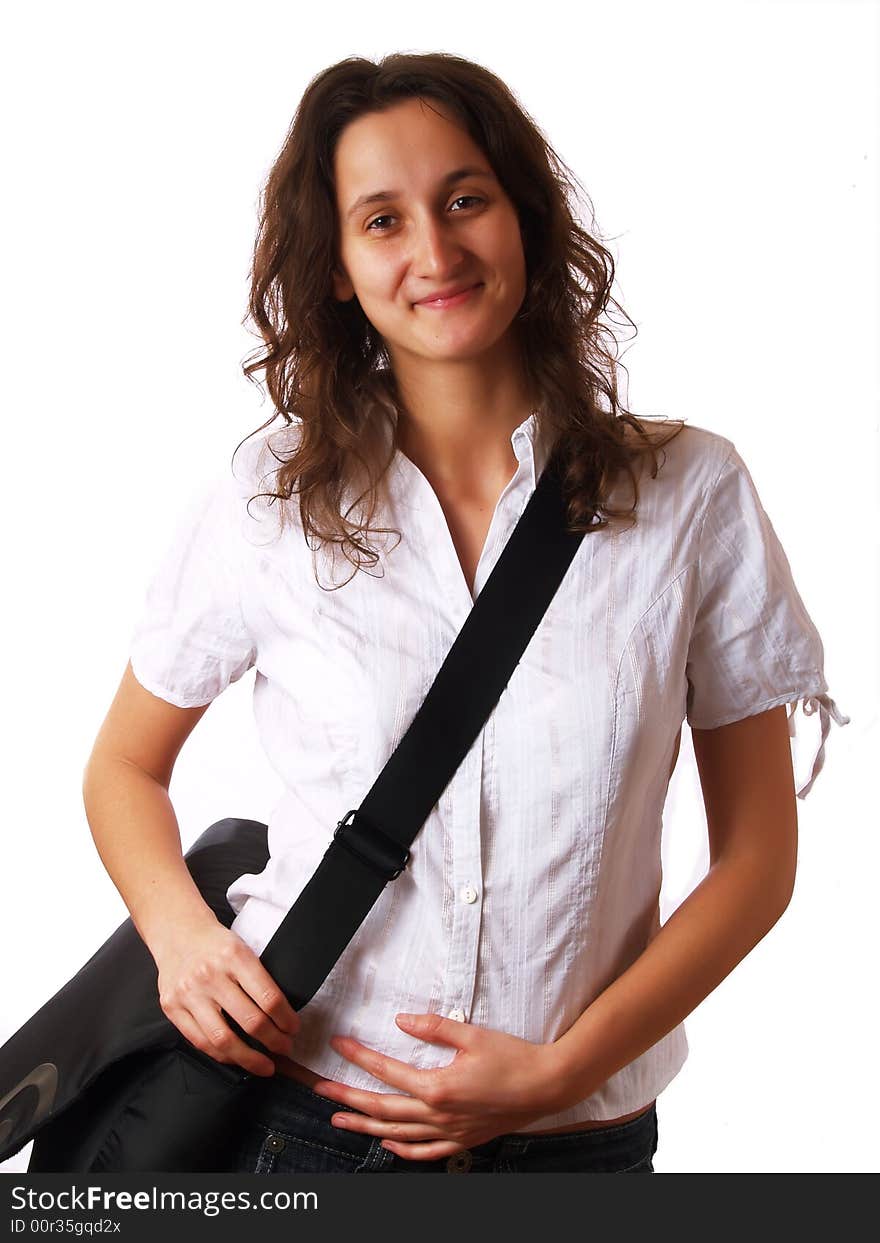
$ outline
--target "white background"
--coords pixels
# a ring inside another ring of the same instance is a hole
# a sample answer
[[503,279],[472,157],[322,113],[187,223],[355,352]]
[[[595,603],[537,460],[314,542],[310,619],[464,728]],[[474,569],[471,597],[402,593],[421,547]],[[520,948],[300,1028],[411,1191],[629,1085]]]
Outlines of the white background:
[[[310,77],[342,56],[445,49],[484,63],[509,84],[590,193],[601,231],[618,262],[617,296],[640,329],[624,343],[624,397],[635,413],[681,417],[729,436],[746,459],[825,645],[829,691],[852,724],[832,727],[825,768],[799,809],[801,840],[796,894],[780,923],[685,1023],[692,1053],[659,1102],[658,1172],[877,1170],[876,904],[878,868],[878,449],[878,4],[853,2],[541,3],[516,16],[506,3],[411,4],[186,3],[144,5],[33,3],[6,12],[2,75],[6,185],[2,202],[3,555],[8,591],[0,619],[5,674],[0,1044],[60,987],[128,914],[97,858],[81,803],[81,771],[126,663],[128,641],[149,575],[191,490],[228,462],[237,443],[271,413],[239,368],[257,341],[242,327],[259,189]],[[253,671],[214,703],[179,760],[171,789],[186,845],[223,815],[266,819],[279,787],[259,748],[249,708]],[[698,881],[706,866],[705,823],[687,727],[665,814],[664,919]],[[816,744],[819,719],[798,712],[805,764]],[[29,1148],[2,1168],[25,1169]]]

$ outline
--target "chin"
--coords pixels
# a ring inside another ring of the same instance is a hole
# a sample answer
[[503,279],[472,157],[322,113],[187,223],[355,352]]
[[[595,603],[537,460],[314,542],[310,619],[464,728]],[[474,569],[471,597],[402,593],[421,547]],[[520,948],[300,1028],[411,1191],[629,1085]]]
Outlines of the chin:
[[509,329],[509,325],[505,325],[500,331],[474,332],[462,332],[458,335],[451,331],[445,334],[439,333],[435,338],[417,343],[411,348],[411,352],[435,359],[445,358],[451,361],[458,360],[463,361],[478,358],[491,352],[498,346]]
[[486,347],[476,345],[444,346],[438,343],[432,347],[430,346],[407,350],[410,357],[420,359],[427,362],[447,362],[451,363],[472,361],[486,356],[489,351]]

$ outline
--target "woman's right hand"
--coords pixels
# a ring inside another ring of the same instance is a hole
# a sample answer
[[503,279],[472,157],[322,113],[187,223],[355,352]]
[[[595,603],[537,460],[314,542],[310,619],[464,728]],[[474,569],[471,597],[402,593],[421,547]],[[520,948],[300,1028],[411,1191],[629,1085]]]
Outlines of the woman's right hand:
[[254,1049],[233,1031],[221,1009],[247,1033],[268,1048],[289,1058],[293,1050],[293,1038],[301,1027],[298,1015],[257,956],[243,940],[213,917],[191,929],[183,929],[159,949],[150,947],[158,969],[159,1004],[165,1015],[191,1044],[220,1063],[237,1064],[251,1073],[268,1077],[276,1071],[273,1058]]

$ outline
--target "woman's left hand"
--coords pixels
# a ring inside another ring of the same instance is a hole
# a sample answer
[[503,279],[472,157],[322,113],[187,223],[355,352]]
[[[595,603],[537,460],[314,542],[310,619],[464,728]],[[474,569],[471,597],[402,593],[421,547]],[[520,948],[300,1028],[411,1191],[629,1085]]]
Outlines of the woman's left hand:
[[408,1095],[361,1090],[309,1073],[308,1084],[312,1091],[360,1113],[333,1114],[332,1123],[345,1129],[383,1138],[383,1147],[408,1160],[437,1160],[519,1128],[564,1106],[560,1098],[555,1045],[530,1042],[501,1032],[430,1014],[397,1015],[398,1026],[407,1033],[428,1042],[450,1045],[458,1050],[453,1060],[442,1068],[420,1069],[369,1048],[351,1037],[334,1036],[329,1043],[343,1057]]

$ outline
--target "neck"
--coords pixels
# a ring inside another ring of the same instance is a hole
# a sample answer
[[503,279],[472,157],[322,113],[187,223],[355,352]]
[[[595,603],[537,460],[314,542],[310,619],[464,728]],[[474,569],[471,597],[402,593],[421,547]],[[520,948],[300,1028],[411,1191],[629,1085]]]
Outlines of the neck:
[[500,478],[509,479],[517,465],[510,440],[513,432],[535,408],[518,359],[511,359],[509,351],[496,350],[493,357],[450,362],[420,359],[393,360],[396,383],[402,404],[398,425],[398,446],[432,483],[448,492],[473,492],[492,485]]

